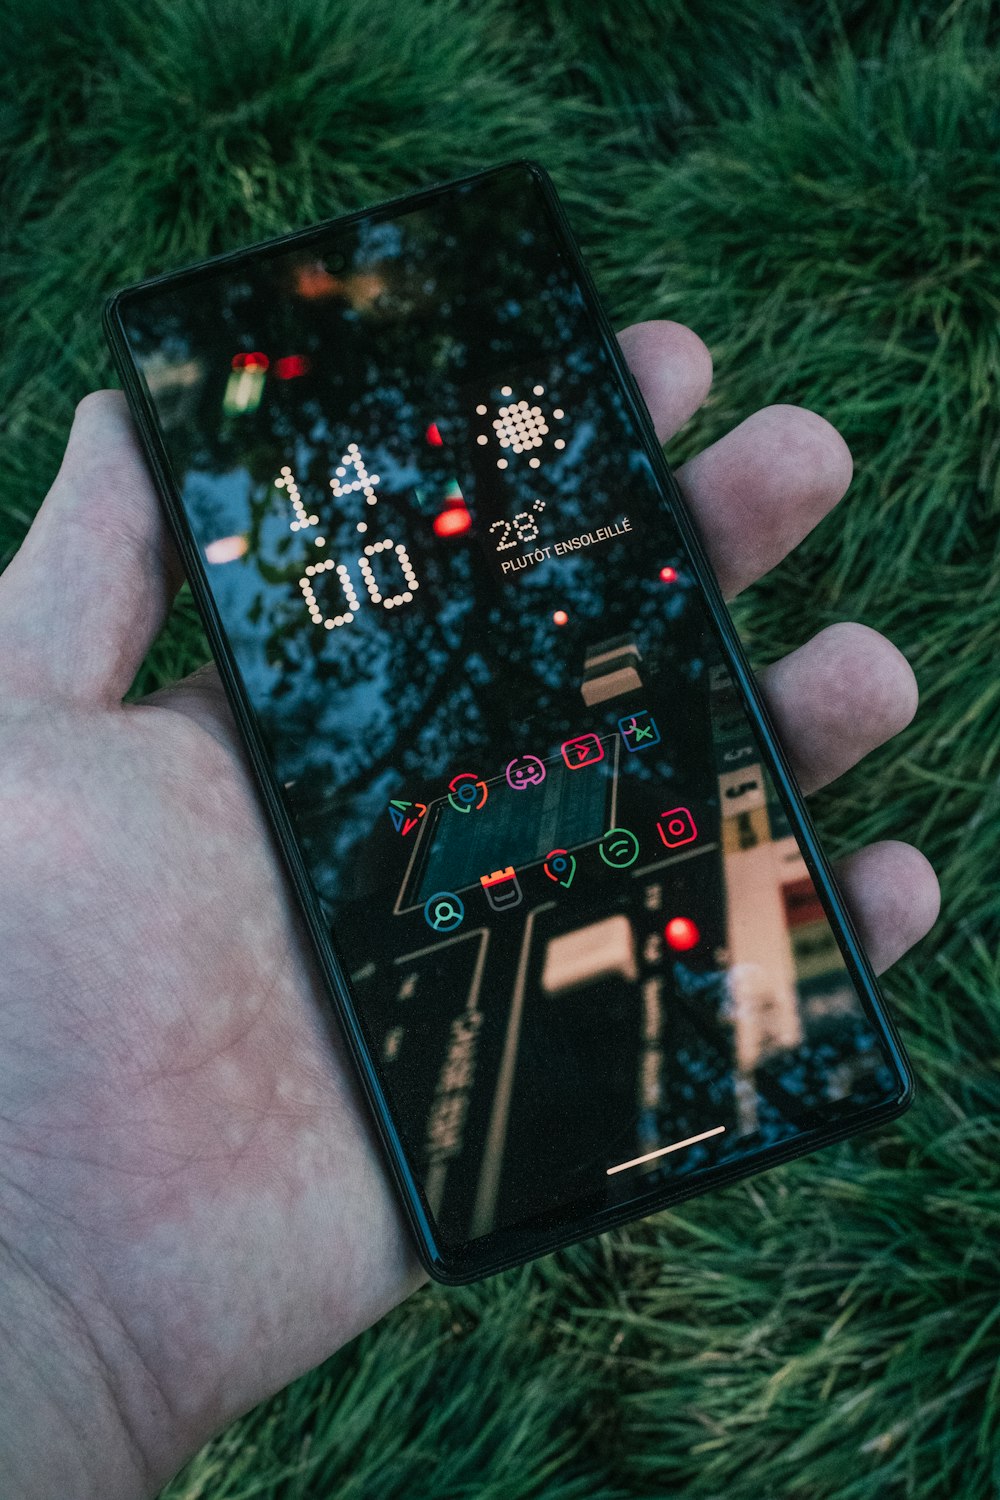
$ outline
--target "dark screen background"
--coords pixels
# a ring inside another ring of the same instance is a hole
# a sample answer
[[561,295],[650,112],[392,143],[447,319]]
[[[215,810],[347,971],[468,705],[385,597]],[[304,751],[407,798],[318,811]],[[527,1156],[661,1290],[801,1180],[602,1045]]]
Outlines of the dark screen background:
[[[159,419],[176,484],[248,697],[258,719],[414,1169],[444,1240],[457,1243],[576,1201],[614,1203],[789,1139],[898,1092],[899,1083],[857,996],[722,658],[701,596],[603,346],[530,172],[513,167],[408,212],[333,229],[323,239],[126,297],[122,322]],[[507,767],[526,755],[542,780],[520,787]],[[573,765],[562,745],[588,735],[592,764]],[[573,859],[570,883],[552,879],[551,851]],[[478,805],[464,806],[449,784],[466,772]]]

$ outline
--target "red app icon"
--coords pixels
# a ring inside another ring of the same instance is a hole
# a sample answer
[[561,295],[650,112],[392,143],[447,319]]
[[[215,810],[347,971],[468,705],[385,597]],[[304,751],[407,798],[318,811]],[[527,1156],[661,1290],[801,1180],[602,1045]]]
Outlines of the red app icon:
[[601,761],[604,757],[603,745],[598,735],[594,733],[587,733],[564,742],[561,747],[561,752],[568,769],[578,769]]
[[698,835],[694,820],[689,810],[684,807],[677,807],[659,815],[657,822],[657,829],[661,840],[667,848],[675,848],[695,840]]
[[522,900],[522,892],[514,868],[510,865],[504,869],[495,871],[489,875],[480,877],[480,883],[489,904],[492,909],[498,912],[518,906]]

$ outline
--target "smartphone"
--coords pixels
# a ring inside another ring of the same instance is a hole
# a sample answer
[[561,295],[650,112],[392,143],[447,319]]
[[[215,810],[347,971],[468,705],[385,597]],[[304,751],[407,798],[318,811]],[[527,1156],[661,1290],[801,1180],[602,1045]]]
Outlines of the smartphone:
[[521,160],[130,287],[107,303],[105,329],[251,762],[428,1273],[453,1284],[484,1276],[892,1119],[910,1100],[909,1066],[811,825],[696,534],[547,175]]

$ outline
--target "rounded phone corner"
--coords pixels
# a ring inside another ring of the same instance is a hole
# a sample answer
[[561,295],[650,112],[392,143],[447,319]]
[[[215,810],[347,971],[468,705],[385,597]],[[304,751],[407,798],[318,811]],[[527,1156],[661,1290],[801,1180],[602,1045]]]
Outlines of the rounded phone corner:
[[423,1268],[433,1282],[448,1286],[459,1286],[478,1279],[483,1273],[476,1270],[470,1271],[459,1259],[448,1255],[434,1242],[416,1233],[414,1237],[417,1255]]
[[546,168],[534,158],[528,157],[520,157],[512,165],[522,168],[536,181],[542,185],[545,189],[551,191],[554,185],[550,174]]
[[114,334],[120,326],[121,318],[120,308],[124,293],[124,289],[118,288],[105,299],[102,309],[102,322],[105,332],[110,335]]
[[916,1089],[915,1077],[911,1069],[900,1059],[897,1063],[901,1086],[892,1104],[893,1115],[898,1116],[907,1111],[912,1105],[915,1099]]

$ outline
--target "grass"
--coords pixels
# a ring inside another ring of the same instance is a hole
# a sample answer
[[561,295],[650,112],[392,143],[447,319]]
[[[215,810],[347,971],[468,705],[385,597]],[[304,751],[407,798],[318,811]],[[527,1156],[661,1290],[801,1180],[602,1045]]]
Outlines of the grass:
[[[209,1445],[165,1491],[165,1500],[289,1500],[306,1496],[574,1500],[683,1494],[710,1500],[987,1500],[1000,1494],[1000,1342],[996,1256],[1000,1234],[1000,1030],[996,837],[1000,808],[998,481],[1000,8],[983,0],[737,4],[491,0],[291,0],[249,8],[218,0],[0,3],[6,49],[0,63],[0,312],[7,350],[0,372],[0,564],[14,549],[56,468],[74,401],[110,376],[96,314],[111,285],[514,153],[537,155],[557,176],[617,320],[665,314],[691,323],[713,347],[718,375],[711,401],[675,450],[682,457],[765,401],[802,401],[841,425],[858,461],[851,496],[788,563],[742,602],[738,616],[757,661],[767,660],[833,619],[856,617],[886,631],[915,661],[923,707],[905,736],[816,800],[820,823],[834,848],[901,833],[923,844],[942,876],[945,908],[936,933],[887,982],[922,1084],[917,1104],[895,1127],[471,1289],[431,1288]],[[206,653],[191,601],[183,596],[136,683],[140,692],[190,670]]]

